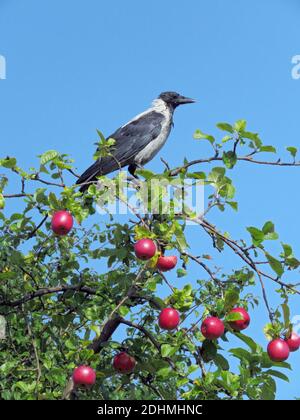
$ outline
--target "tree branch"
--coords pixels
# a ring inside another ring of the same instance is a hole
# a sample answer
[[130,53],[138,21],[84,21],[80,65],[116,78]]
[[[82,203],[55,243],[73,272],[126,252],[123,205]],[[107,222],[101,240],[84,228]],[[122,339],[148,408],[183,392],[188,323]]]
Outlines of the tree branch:
[[49,288],[42,288],[35,291],[26,295],[21,298],[14,301],[6,301],[4,300],[0,301],[0,306],[16,307],[34,299],[45,295],[69,291],[74,291],[86,293],[90,295],[95,295],[102,296],[96,290],[86,286],[80,285],[65,285]]
[[[243,161],[255,164],[262,165],[266,165],[284,167],[296,167],[300,166],[300,162],[282,162],[278,160],[274,162],[266,161],[261,161],[253,159],[252,156],[247,156],[237,157],[237,161]],[[191,161],[186,164],[172,170],[169,173],[170,176],[175,176],[179,174],[182,170],[186,170],[192,166],[199,164],[210,163],[214,161],[223,161],[223,157],[214,156],[213,157],[205,159],[199,159]]]

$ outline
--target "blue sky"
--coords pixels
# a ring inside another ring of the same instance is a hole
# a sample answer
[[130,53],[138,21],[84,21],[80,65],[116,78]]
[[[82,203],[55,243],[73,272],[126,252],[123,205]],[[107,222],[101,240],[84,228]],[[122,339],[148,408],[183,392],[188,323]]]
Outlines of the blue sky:
[[[97,128],[109,135],[119,126],[144,109],[161,91],[174,90],[197,99],[197,104],[177,109],[175,117],[175,127],[169,141],[160,154],[173,166],[180,164],[185,156],[189,159],[205,156],[209,151],[204,144],[193,140],[192,135],[195,129],[200,128],[205,132],[216,134],[215,123],[222,121],[232,122],[240,118],[247,119],[250,130],[259,132],[264,143],[276,145],[281,156],[289,159],[284,147],[299,144],[299,105],[300,81],[291,78],[292,56],[300,54],[299,25],[300,5],[297,0],[254,0],[250,1],[228,0],[190,0],[183,2],[171,0],[144,2],[135,0],[121,1],[76,1],[0,0],[0,54],[7,59],[7,79],[0,81],[0,123],[1,156],[15,155],[21,165],[28,168],[37,164],[36,155],[49,149],[55,149],[73,155],[80,173],[92,160]],[[241,163],[232,175],[238,191],[237,196],[240,206],[239,216],[229,210],[222,214],[213,213],[210,219],[235,237],[245,236],[245,226],[261,226],[266,220],[273,219],[282,240],[293,245],[296,252],[300,245],[299,199],[298,195],[299,169],[267,168]],[[278,398],[292,398],[299,395],[299,353],[290,357],[294,370],[289,384],[278,381]],[[254,313],[249,333],[264,346],[266,341],[261,330],[268,317],[263,306]],[[205,254],[209,243],[197,230],[190,228],[191,243]],[[230,270],[238,261],[229,254],[222,258],[218,255],[215,263]],[[162,162],[157,158],[147,166],[156,171],[162,170]],[[298,298],[294,298],[292,305],[293,315],[300,314]],[[203,274],[193,267],[188,281]],[[297,280],[298,273],[294,273],[289,279]],[[172,274],[174,283],[181,281]],[[271,294],[274,286],[267,284]]]

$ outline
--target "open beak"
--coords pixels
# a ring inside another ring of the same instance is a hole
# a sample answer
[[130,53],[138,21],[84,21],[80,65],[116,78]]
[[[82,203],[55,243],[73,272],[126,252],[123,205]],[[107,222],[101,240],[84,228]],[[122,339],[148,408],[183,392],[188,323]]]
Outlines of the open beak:
[[193,99],[187,97],[181,96],[177,99],[178,106],[179,105],[193,103],[197,102]]

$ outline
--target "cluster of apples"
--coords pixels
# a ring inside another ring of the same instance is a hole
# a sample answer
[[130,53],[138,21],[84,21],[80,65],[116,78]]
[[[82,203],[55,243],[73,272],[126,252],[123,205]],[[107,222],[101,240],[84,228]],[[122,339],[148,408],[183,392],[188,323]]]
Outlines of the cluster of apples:
[[[267,352],[271,360],[277,362],[281,362],[286,360],[289,356],[290,352],[297,351],[300,347],[300,337],[293,331],[288,337],[284,339],[280,338],[276,338],[270,341],[267,347]],[[219,338],[224,334],[225,328],[222,320],[216,317],[207,317],[203,322],[201,326],[201,331],[204,337],[209,340],[213,340]],[[238,313],[241,315],[241,319],[239,320],[229,322],[232,329],[239,332],[245,329],[249,326],[250,322],[250,316],[244,308],[239,307],[231,310],[230,313]]]
[[[267,349],[267,353],[272,361],[283,361],[287,359],[290,352],[297,351],[300,347],[300,337],[293,331],[290,336],[284,339],[280,338],[276,338],[269,342]],[[219,338],[224,334],[225,328],[223,321],[216,317],[210,316],[204,320],[201,326],[201,331],[204,337],[209,340],[214,340]],[[146,238],[137,241],[134,248],[137,259],[149,260],[156,254],[157,250],[156,244],[153,240]],[[171,330],[175,328],[179,325],[180,319],[179,313],[174,308],[166,308],[161,313],[159,317],[159,324],[161,328]],[[239,332],[247,328],[250,323],[250,317],[247,311],[243,307],[238,307],[231,310],[230,313],[239,313],[242,319],[229,322],[230,327],[235,331]],[[156,266],[160,271],[168,271],[176,267],[177,261],[177,256],[166,256],[162,255],[158,259]]]
[[[135,254],[138,259],[145,261],[151,259],[155,255],[157,251],[157,247],[154,241],[148,238],[144,238],[136,242],[134,248]],[[176,267],[177,261],[177,256],[170,256],[160,255],[157,261],[156,268],[163,272],[171,270]]]
[[[269,342],[267,352],[271,360],[278,362],[287,360],[290,353],[300,349],[300,337],[293,331],[290,336],[284,339],[280,338],[276,338]],[[201,327],[201,331],[204,337],[209,340],[215,340],[219,338],[224,334],[225,328],[223,321],[219,318],[214,316],[210,316],[203,320]],[[51,223],[51,226],[54,233],[60,236],[67,235],[71,230],[73,226],[73,218],[70,212],[63,210],[54,213]],[[90,366],[82,365],[76,368],[73,373],[73,381],[76,386],[81,386],[90,387],[96,382],[96,373]],[[169,307],[162,310],[159,315],[158,322],[161,329],[168,330],[173,330],[177,328],[180,323],[180,314],[176,309]],[[135,255],[139,259],[144,261],[149,260],[157,253],[157,247],[154,241],[148,238],[143,238],[136,242],[134,246]],[[136,359],[124,351],[117,354],[113,360],[113,367],[118,373],[128,374],[133,372],[136,365]],[[230,313],[239,313],[242,319],[229,322],[230,327],[235,331],[239,332],[247,328],[250,323],[250,317],[247,311],[243,307],[238,307],[231,310]],[[160,255],[156,264],[157,269],[164,272],[174,269],[177,263],[177,256],[170,256]]]
[[[214,340],[219,338],[223,335],[225,330],[225,326],[223,322],[220,318],[211,316],[203,320],[201,327],[201,331],[204,337],[209,340]],[[236,313],[240,314],[241,319],[229,322],[230,327],[235,331],[239,332],[245,329],[249,326],[250,322],[250,317],[248,313],[244,308],[240,307],[236,307],[229,312],[229,314]]]
[[271,360],[278,362],[284,361],[288,359],[290,352],[296,352],[300,347],[300,337],[293,331],[289,336],[284,339],[280,338],[276,338],[269,342],[267,349],[268,354]]
[[[95,384],[96,380],[96,371],[89,366],[85,365],[82,365],[75,368],[72,376],[74,384],[78,387],[81,386],[88,388]],[[125,374],[129,374],[133,372],[135,368],[136,364],[135,358],[124,351],[123,351],[114,356],[113,363],[113,367],[118,373]],[[178,327],[180,320],[180,316],[178,311],[172,308],[164,308],[160,313],[158,322],[160,327],[166,330],[172,330]]]
[[[84,387],[89,388],[95,384],[96,380],[96,374],[95,370],[90,367],[91,366],[81,365],[74,369],[72,378],[75,386],[79,387],[80,386]],[[136,359],[125,352],[120,352],[114,357],[113,361],[113,365],[114,369],[120,373],[127,374],[132,373],[135,367],[136,363]]]

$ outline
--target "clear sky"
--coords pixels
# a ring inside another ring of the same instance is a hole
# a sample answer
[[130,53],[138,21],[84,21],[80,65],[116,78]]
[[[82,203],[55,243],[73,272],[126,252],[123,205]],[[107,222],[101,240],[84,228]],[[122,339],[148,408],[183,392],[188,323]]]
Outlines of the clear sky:
[[[300,81],[291,78],[292,57],[300,53],[300,36],[299,29],[300,5],[298,0],[187,0],[183,2],[176,0],[128,1],[38,0],[0,0],[0,54],[7,60],[6,80],[0,80],[0,132],[1,156],[15,155],[21,165],[28,168],[37,164],[36,155],[49,149],[55,149],[73,155],[80,173],[92,160],[97,128],[109,135],[119,126],[144,109],[161,91],[174,90],[198,100],[197,104],[180,108],[176,112],[174,129],[168,143],[160,154],[174,167],[182,162],[185,155],[189,159],[205,156],[207,147],[191,138],[195,129],[200,128],[205,132],[216,133],[215,123],[221,121],[232,122],[241,118],[248,120],[249,129],[260,133],[264,143],[276,145],[281,155],[288,159],[284,147],[299,144],[299,115]],[[268,219],[274,220],[282,241],[292,244],[299,258],[300,237],[299,204],[298,191],[299,169],[267,168],[241,163],[232,175],[238,191],[237,198],[240,204],[239,215],[229,210],[222,214],[212,213],[212,220],[236,237],[246,236],[245,227],[251,225],[260,227]],[[294,369],[290,384],[278,381],[278,398],[292,398],[299,395],[300,373],[300,352],[290,357]],[[262,305],[260,310],[252,312],[252,323],[248,333],[265,346],[266,341],[261,330],[268,317]],[[198,253],[207,253],[209,243],[201,237],[198,229],[190,228],[190,238]],[[216,254],[215,264],[230,270],[238,261],[229,254],[223,258]],[[174,283],[193,280],[204,275],[194,266],[188,278],[178,279],[171,273],[170,278]],[[162,171],[162,162],[157,158],[147,166],[156,171]],[[300,303],[298,297],[293,300],[292,315],[300,314]],[[298,274],[294,273],[289,279],[297,280]],[[273,285],[267,285],[272,297]],[[273,307],[278,300],[272,300]]]

